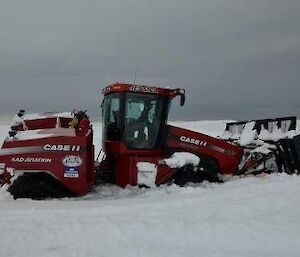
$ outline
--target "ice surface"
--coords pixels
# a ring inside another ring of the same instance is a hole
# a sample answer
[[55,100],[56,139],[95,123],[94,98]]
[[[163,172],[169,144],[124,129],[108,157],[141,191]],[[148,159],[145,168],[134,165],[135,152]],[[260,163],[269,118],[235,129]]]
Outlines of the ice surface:
[[92,256],[171,256],[199,256],[236,257],[270,256],[274,257],[285,256],[295,257],[300,255],[299,235],[300,227],[299,219],[300,211],[299,201],[300,185],[300,177],[272,175],[264,178],[249,178],[234,180],[221,185],[217,184],[203,184],[181,188],[176,186],[164,186],[153,189],[142,189],[134,188],[120,189],[116,186],[99,188],[93,193],[80,199],[72,199],[40,201],[22,200],[13,201],[4,191],[0,193],[1,209],[0,236],[0,256]]
[[[180,256],[197,257],[201,256],[208,257],[300,257],[300,199],[300,177],[274,174],[264,177],[232,178],[224,184],[205,183],[183,187],[172,185],[148,189],[133,187],[122,189],[116,186],[106,186],[98,187],[91,193],[81,198],[43,201],[21,200],[13,200],[4,188],[0,189],[0,256],[27,257],[54,257],[58,256],[87,257],[103,256],[108,257],[140,257],[176,257]],[[223,121],[210,122],[176,122],[177,126],[188,127],[214,136],[221,135],[223,131]],[[101,124],[94,124],[96,149],[101,148]],[[0,140],[6,136],[9,126],[0,126]]]

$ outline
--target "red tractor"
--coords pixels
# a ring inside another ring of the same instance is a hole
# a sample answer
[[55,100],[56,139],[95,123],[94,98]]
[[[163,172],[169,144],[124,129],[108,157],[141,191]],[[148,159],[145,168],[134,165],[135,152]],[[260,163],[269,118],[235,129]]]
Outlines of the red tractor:
[[[298,137],[291,139],[281,139],[270,148],[271,154],[262,153],[254,155],[249,147],[242,147],[229,140],[215,138],[196,132],[168,125],[167,122],[170,103],[173,98],[180,95],[180,104],[184,105],[186,92],[182,89],[172,89],[117,83],[107,87],[103,90],[102,115],[103,133],[102,138],[103,152],[101,161],[94,161],[93,129],[85,112],[81,111],[70,113],[47,113],[31,115],[26,115],[24,111],[20,111],[0,151],[0,177],[2,185],[8,185],[8,189],[15,198],[27,198],[42,199],[50,197],[58,197],[84,195],[90,191],[95,184],[110,182],[122,187],[129,185],[149,187],[173,182],[180,185],[184,185],[188,182],[199,182],[206,180],[220,183],[222,175],[227,174],[232,175],[256,171],[285,171],[296,172],[299,166],[298,157],[299,142]],[[265,165],[273,158],[276,165]],[[289,124],[286,130],[291,130],[293,124]],[[228,128],[239,124],[231,123]],[[287,162],[288,157],[292,160],[292,164]],[[294,117],[286,119],[294,121]],[[276,123],[282,124],[282,119]]]

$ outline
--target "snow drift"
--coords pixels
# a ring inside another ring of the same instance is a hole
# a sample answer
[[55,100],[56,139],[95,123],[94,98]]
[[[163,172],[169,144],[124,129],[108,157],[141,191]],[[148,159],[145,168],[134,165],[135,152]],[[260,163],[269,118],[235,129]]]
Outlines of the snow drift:
[[[148,189],[131,187],[121,189],[115,186],[97,187],[92,193],[80,198],[42,201],[15,200],[2,188],[0,192],[0,207],[1,211],[0,228],[0,256],[40,256],[124,256],[191,256],[222,257],[295,256],[300,256],[300,199],[300,177],[281,174],[274,174],[263,177],[231,178],[224,184],[202,183],[198,185],[191,184],[183,188],[173,185]],[[182,126],[215,136],[221,135],[225,125],[223,121],[206,121],[202,122],[176,122],[176,126]],[[101,139],[100,124],[95,125],[95,143],[99,151]],[[0,139],[7,135],[8,126],[0,126]]]

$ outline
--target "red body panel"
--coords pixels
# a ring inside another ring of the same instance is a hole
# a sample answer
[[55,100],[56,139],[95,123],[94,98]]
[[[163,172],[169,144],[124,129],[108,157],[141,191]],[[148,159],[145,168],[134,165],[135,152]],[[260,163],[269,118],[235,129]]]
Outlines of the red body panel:
[[236,146],[225,141],[217,139],[201,133],[181,128],[175,127],[170,126],[168,138],[166,143],[167,147],[175,151],[184,151],[193,153],[197,155],[204,155],[212,157],[217,161],[219,168],[221,173],[226,174],[233,174],[237,171],[239,163],[244,151],[242,147]]
[[[125,187],[128,185],[136,186],[137,184],[137,173],[138,175],[137,164],[139,162],[147,162],[152,163],[157,165],[159,160],[163,158],[162,157],[156,156],[152,157],[148,156],[143,156],[145,157],[134,155],[135,156],[125,155],[120,155],[116,162],[115,175],[116,183],[118,186]],[[159,170],[158,168],[158,172],[159,174]]]
[[[34,173],[35,172],[45,172],[56,178],[67,188],[71,191],[80,195],[85,194],[91,190],[91,186],[95,184],[94,161],[93,131],[91,127],[86,129],[60,128],[45,129],[36,131],[34,130],[22,131],[17,134],[15,138],[10,137],[6,139],[0,151],[0,163],[5,163],[7,168],[15,169],[15,173],[22,172]],[[38,126],[32,120],[32,127]],[[40,124],[40,120],[37,120],[37,124]],[[44,121],[46,123],[52,121]]]
[[[222,174],[233,174],[237,171],[239,163],[243,153],[243,149],[239,147],[218,139],[205,135],[201,133],[180,128],[169,126],[169,130],[167,138],[163,145],[165,149],[151,150],[130,150],[122,143],[118,141],[106,141],[104,145],[104,150],[110,157],[109,162],[114,163],[113,167],[115,174],[116,184],[122,187],[129,185],[137,186],[137,162],[149,162],[157,165],[157,171],[156,184],[158,185],[170,181],[177,169],[172,169],[165,165],[160,165],[159,161],[169,157],[165,152],[190,152],[200,156],[208,156],[214,158],[216,161]],[[189,141],[194,143],[186,142]]]
[[116,141],[104,141],[104,151],[108,154],[110,163],[113,163],[113,167],[115,175],[116,183],[118,186],[125,187],[126,185],[130,185],[134,186],[137,185],[137,162],[148,162],[152,163],[157,164],[159,160],[163,159],[163,149],[153,150],[131,150],[126,147],[122,142]]

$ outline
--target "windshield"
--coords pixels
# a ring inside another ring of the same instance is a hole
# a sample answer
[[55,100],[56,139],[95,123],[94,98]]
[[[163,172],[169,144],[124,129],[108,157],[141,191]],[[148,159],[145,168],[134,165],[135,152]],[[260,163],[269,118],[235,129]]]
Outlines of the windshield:
[[160,141],[166,118],[167,110],[168,106],[163,107],[167,103],[164,96],[138,93],[112,93],[105,96],[103,101],[102,108],[103,139],[110,141],[122,141],[130,149],[154,149]]
[[162,115],[163,105],[163,96],[141,94],[135,93],[127,93],[125,99],[125,119],[123,139],[128,148],[135,149],[153,149],[158,141]]

